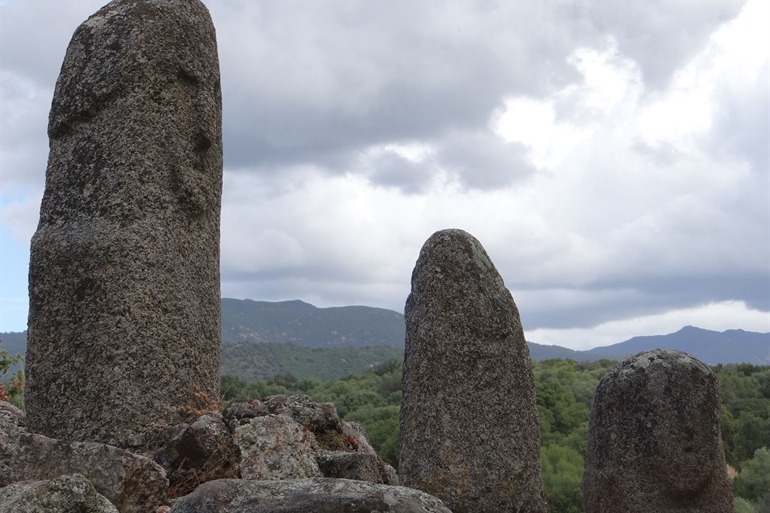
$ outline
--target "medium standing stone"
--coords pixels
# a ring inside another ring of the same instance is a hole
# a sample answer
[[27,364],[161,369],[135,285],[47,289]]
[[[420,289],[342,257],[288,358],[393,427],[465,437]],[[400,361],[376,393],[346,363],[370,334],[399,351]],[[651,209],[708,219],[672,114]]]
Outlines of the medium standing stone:
[[626,359],[606,375],[599,384],[592,403],[583,483],[585,512],[593,513],[733,513],[733,500],[731,486],[727,473],[720,433],[720,402],[717,378],[711,370],[692,356],[678,351],[657,349],[636,354]]
[[207,9],[199,0],[114,0],[86,20],[72,36],[57,83],[49,119],[50,151],[39,224],[31,243],[29,320],[26,399],[29,429],[50,437],[108,443],[123,446],[142,445],[155,423],[178,421],[178,407],[192,404],[194,389],[218,398],[220,347],[219,227],[222,175],[221,94],[215,31]]
[[402,442],[399,469],[402,485],[418,489],[438,497],[455,513],[488,512],[545,512],[539,454],[540,431],[531,363],[517,308],[501,277],[478,240],[462,230],[443,230],[432,235],[423,247],[412,275],[412,291],[406,302],[406,339],[400,420]]

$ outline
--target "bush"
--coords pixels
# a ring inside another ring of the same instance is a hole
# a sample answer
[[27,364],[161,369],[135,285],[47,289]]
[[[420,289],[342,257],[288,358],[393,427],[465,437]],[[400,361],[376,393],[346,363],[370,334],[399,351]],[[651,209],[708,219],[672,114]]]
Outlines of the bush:
[[0,349],[0,400],[10,402],[16,406],[23,409],[23,396],[24,380],[23,371],[20,370],[10,376],[10,381],[5,378],[9,371],[11,366],[22,361],[23,357],[19,355],[12,357],[8,355],[7,351]]

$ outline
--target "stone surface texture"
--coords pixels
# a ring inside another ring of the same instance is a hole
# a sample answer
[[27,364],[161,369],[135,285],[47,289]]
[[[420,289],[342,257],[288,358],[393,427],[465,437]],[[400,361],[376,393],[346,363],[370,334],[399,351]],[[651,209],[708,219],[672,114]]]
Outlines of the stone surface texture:
[[316,461],[319,467],[321,473],[324,477],[359,480],[375,483],[391,484],[386,482],[386,477],[382,472],[379,460],[376,455],[356,452],[328,451],[320,451],[316,457]]
[[418,489],[440,498],[455,513],[488,512],[545,512],[539,454],[540,432],[531,362],[517,308],[500,275],[479,241],[465,231],[452,229],[436,232],[424,244],[412,275],[412,289],[406,303],[406,339],[400,420],[402,442],[399,470],[402,485]]
[[23,481],[45,481],[72,474],[80,474],[90,481],[96,490],[118,508],[121,513],[144,513],[150,505],[161,505],[165,500],[169,484],[163,469],[148,458],[109,445],[87,442],[67,442],[21,431],[5,429],[0,426],[0,487]]
[[240,452],[233,442],[230,431],[224,423],[222,414],[217,411],[200,416],[189,425],[183,424],[179,426],[179,432],[162,448],[153,454],[154,461],[163,467],[169,480],[172,494],[178,496],[189,492],[202,482],[215,479],[239,477]]
[[315,403],[309,396],[303,395],[286,396],[281,394],[265,397],[260,405],[267,413],[288,415],[306,428],[315,433],[333,431],[342,432],[341,422],[336,410],[336,406],[332,403]]
[[207,9],[199,0],[113,0],[77,28],[68,47],[55,90],[49,120],[50,151],[38,228],[32,240],[29,280],[30,304],[25,396],[30,430],[53,438],[102,442],[127,448],[140,432],[163,422],[176,425],[179,408],[191,404],[195,387],[212,397],[218,397],[220,338],[219,227],[222,178],[221,92],[215,31]]
[[81,475],[74,474],[47,481],[28,481],[12,484],[0,490],[0,513],[118,513],[117,509],[103,496],[98,493],[91,483]]
[[297,479],[322,476],[315,457],[317,448],[314,436],[288,415],[270,415],[253,418],[246,424],[237,428],[233,435],[233,440],[240,452],[240,471],[242,479],[266,480]]
[[688,354],[677,351],[660,349],[639,353],[624,360],[600,380],[591,408],[588,443],[583,481],[585,513],[730,513],[734,510],[731,485],[727,474],[720,432],[720,398],[717,378],[709,368]]
[[224,480],[212,481],[199,487],[191,494],[183,498],[173,506],[170,513],[362,513],[385,512],[412,513],[452,513],[438,499],[413,489],[340,479],[314,479],[283,481],[260,481]]

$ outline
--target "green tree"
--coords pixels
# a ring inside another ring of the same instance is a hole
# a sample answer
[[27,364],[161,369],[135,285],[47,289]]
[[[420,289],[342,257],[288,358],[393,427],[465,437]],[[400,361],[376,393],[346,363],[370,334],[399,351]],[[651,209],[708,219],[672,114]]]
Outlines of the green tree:
[[766,446],[756,450],[752,459],[742,462],[740,474],[733,481],[735,494],[741,497],[754,501],[761,501],[767,497],[770,498],[770,451]]
[[734,513],[757,513],[757,509],[755,505],[750,501],[742,497],[735,497],[734,502]]
[[581,483],[584,466],[583,458],[575,449],[555,444],[541,447],[541,463],[544,486],[547,494],[548,513],[582,513],[582,490]]
[[23,371],[19,370],[11,376],[9,381],[5,379],[12,366],[24,360],[21,355],[11,356],[4,350],[0,348],[0,400],[9,401],[18,407],[23,408],[23,392],[24,380]]

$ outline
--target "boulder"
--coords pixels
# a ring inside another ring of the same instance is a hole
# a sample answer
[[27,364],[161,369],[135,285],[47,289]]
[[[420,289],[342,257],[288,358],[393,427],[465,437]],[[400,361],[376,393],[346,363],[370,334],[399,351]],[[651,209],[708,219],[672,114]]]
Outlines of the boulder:
[[227,406],[222,413],[224,421],[230,431],[234,432],[239,426],[247,424],[253,418],[265,415],[268,413],[266,409],[261,407],[261,402],[258,400],[247,400],[243,401],[234,401]]
[[170,495],[176,497],[187,494],[202,482],[216,479],[240,477],[239,464],[240,456],[239,451],[233,442],[230,432],[224,423],[220,412],[212,412],[199,417],[190,424],[181,424],[178,434],[161,450],[154,454],[154,460],[165,469],[170,483]]
[[240,452],[240,471],[242,479],[265,480],[296,479],[311,477],[321,477],[321,473],[316,460],[317,445],[313,434],[288,415],[271,415],[256,417],[249,420],[248,424],[238,427],[233,434],[233,440]]
[[[390,465],[379,458],[371,445],[363,427],[359,423],[342,421],[342,435],[335,432],[330,432],[317,437],[320,447],[316,457],[320,469],[324,477],[351,479],[383,484],[395,485],[399,484],[397,472]],[[332,443],[327,442],[331,437]]]
[[378,457],[374,454],[370,454],[355,452],[327,451],[321,451],[316,455],[316,460],[321,473],[324,477],[337,478],[365,481],[373,483],[385,483],[385,478]]
[[148,458],[105,444],[82,442],[69,442],[51,439],[38,434],[16,433],[6,437],[0,430],[0,448],[3,452],[0,462],[0,487],[23,481],[46,481],[73,474],[82,474],[100,494],[104,496],[123,513],[146,513],[148,506],[164,504],[169,483],[162,468]]
[[727,473],[720,432],[720,405],[718,380],[708,367],[688,354],[677,351],[659,349],[635,354],[622,362],[603,377],[598,386],[592,403],[583,481],[585,513],[627,512],[632,513],[732,513],[733,501],[731,485]]
[[193,405],[196,393],[218,398],[221,343],[219,257],[222,162],[221,93],[215,31],[208,11],[200,0],[112,0],[77,28],[67,49],[53,97],[48,126],[50,152],[38,227],[31,241],[29,280],[30,297],[25,398],[29,430],[56,439],[105,443],[127,448],[148,438],[144,433],[181,420],[180,410]]
[[191,494],[179,500],[172,508],[170,513],[360,513],[382,512],[415,513],[452,513],[440,500],[417,490],[402,487],[381,485],[352,480],[320,478],[284,481],[258,481],[224,480],[212,481],[199,487]]
[[540,467],[540,430],[531,362],[517,307],[497,270],[479,241],[463,230],[444,230],[433,234],[424,244],[412,275],[412,289],[405,306],[406,334],[400,418],[401,442],[399,473],[402,485],[419,489],[440,498],[454,513],[516,512],[544,513],[546,509]]
[[0,513],[118,513],[117,509],[103,496],[98,493],[92,484],[81,475],[74,474],[45,481],[26,481],[12,484],[0,489]]
[[269,414],[287,415],[291,417],[297,422],[316,434],[332,431],[342,432],[341,422],[336,410],[336,406],[332,403],[316,403],[307,395],[275,395],[263,398],[261,406]]

